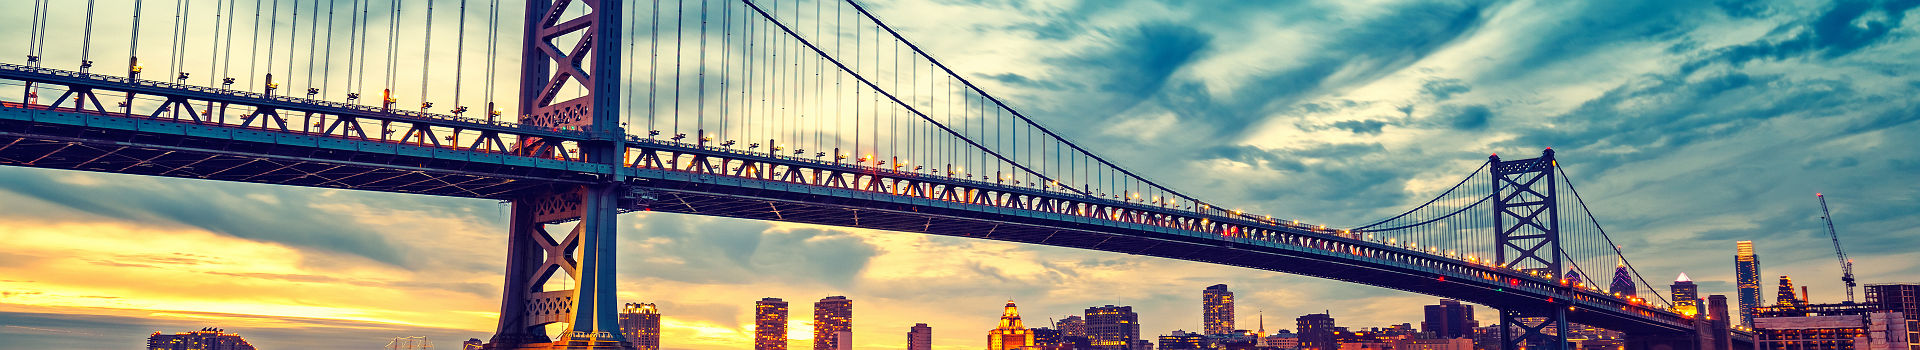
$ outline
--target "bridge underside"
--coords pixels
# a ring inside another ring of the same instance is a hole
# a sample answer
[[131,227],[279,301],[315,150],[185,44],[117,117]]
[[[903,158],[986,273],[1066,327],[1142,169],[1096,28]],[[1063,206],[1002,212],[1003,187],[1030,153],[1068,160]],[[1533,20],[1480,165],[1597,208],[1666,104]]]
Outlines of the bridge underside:
[[[657,199],[647,209],[653,211],[910,232],[1085,249],[1251,268],[1355,283],[1467,301],[1499,309],[1543,314],[1550,310],[1543,301],[1515,298],[1512,291],[1500,292],[1501,285],[1486,281],[1436,279],[1431,272],[1334,258],[1321,252],[1224,241],[1218,238],[1170,234],[1148,227],[1133,229],[1109,221],[1087,218],[1062,220],[1017,210],[984,209],[956,203],[946,204],[903,203],[887,197],[842,194],[829,189],[777,190],[782,184],[754,183],[750,180],[692,181],[650,179],[634,181],[634,185],[653,190]],[[1672,334],[1683,330],[1654,325],[1616,313],[1575,308],[1566,314],[1571,322],[1633,333]]]
[[536,164],[540,159],[444,150],[401,144],[372,144],[215,125],[183,125],[179,122],[142,120],[80,113],[0,108],[0,165],[300,186],[476,198],[500,199],[557,184],[580,183],[592,178],[577,171],[557,170]]

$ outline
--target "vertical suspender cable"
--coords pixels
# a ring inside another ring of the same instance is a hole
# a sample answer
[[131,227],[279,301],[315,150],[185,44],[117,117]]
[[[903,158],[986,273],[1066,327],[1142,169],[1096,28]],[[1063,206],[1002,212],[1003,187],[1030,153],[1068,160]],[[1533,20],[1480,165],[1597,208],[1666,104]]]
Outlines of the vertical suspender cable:
[[[289,28],[287,64],[286,74],[282,76],[282,81],[289,83],[284,85],[291,89],[292,85],[290,84],[294,72],[296,59],[295,54],[297,47],[297,40],[299,12],[298,0],[292,0],[289,6],[292,12],[289,24]],[[310,41],[310,47],[312,46]]]
[[[232,41],[235,35],[233,32],[235,16],[234,13],[237,7],[237,0],[231,0],[224,3],[225,10],[224,14],[216,13],[216,35],[223,35],[227,38],[224,42],[224,53],[217,54],[221,57],[220,68],[221,72],[217,78],[226,79],[231,79],[231,56],[233,45]],[[217,28],[221,25],[218,21],[221,16],[224,16],[226,29],[223,34]],[[209,77],[211,86],[211,80],[217,77]],[[217,8],[216,11],[221,10]]]
[[[626,129],[631,127],[631,121],[634,113],[634,96],[635,92],[633,75],[636,62],[631,59],[627,59],[622,62],[626,65],[624,69],[626,76],[622,83],[622,90],[624,94],[622,102],[622,120],[620,126],[623,136],[632,134]],[[633,38],[637,30],[637,21],[633,20],[637,17],[637,6],[629,6],[627,15],[622,21],[626,26],[622,39],[628,46],[619,57],[633,57],[638,54],[635,48],[637,43]]]
[[312,3],[312,12],[313,19],[310,20],[309,47],[309,54],[306,56],[308,65],[306,84],[308,88],[309,97],[312,97],[312,93],[317,91],[314,87],[316,65],[314,61],[318,47],[322,45],[317,41],[319,30],[318,23],[321,17],[319,13],[320,5],[320,0],[314,0]]
[[704,122],[705,98],[706,89],[705,88],[706,58],[708,23],[708,6],[709,0],[700,0],[700,36],[697,56],[698,64],[697,70],[696,97],[696,123],[694,137],[697,145],[704,147],[707,141]]
[[495,120],[497,111],[495,107],[495,77],[497,73],[497,64],[498,28],[498,10],[499,0],[491,0],[489,7],[489,21],[487,26],[488,42],[486,51],[488,59],[487,68],[484,75],[485,90],[484,95],[487,106],[487,119],[490,123]]
[[[141,69],[138,59],[138,50],[140,22],[140,17],[143,1],[141,0],[135,0],[132,16],[131,24],[130,45],[128,53],[129,61],[128,77],[134,79],[139,79],[138,74]],[[127,101],[130,109],[133,94],[129,91]]]
[[265,78],[267,82],[263,87],[274,85],[271,75],[275,58],[275,48],[277,44],[277,16],[279,8],[278,6],[279,0],[274,0],[271,4],[272,9],[266,22],[269,30],[269,37],[267,41],[267,46],[264,50],[267,54],[265,65],[266,65],[266,74]]
[[80,71],[84,73],[90,70],[92,63],[90,59],[90,51],[95,5],[95,0],[88,0],[86,6],[85,23],[83,33],[83,43],[81,53],[81,62]]
[[647,113],[648,119],[647,134],[650,139],[658,132],[656,121],[657,108],[656,107],[657,97],[659,34],[660,0],[652,0],[653,8],[651,24],[651,36],[650,43],[651,47],[648,92],[648,108]]
[[[44,0],[35,0],[33,4],[33,14],[30,23],[30,32],[28,40],[27,56],[29,64],[34,66],[38,66],[39,57],[37,52],[39,40],[39,26],[40,20],[44,14],[42,9]],[[178,19],[178,10],[176,7],[176,22]]]
[[[249,47],[253,51],[259,51],[259,29],[261,16],[261,9],[265,3],[263,0],[256,0],[255,15],[255,21],[253,27],[253,44]],[[249,55],[250,60],[249,64],[248,85],[254,86],[257,78],[258,55]]]
[[727,144],[733,140],[729,137],[726,123],[730,109],[728,105],[728,83],[730,83],[730,74],[733,70],[733,6],[727,6],[725,1],[720,6],[720,144]]
[[679,127],[679,114],[681,86],[680,84],[681,68],[680,62],[683,55],[682,42],[685,17],[684,12],[684,0],[677,0],[677,8],[675,34],[676,39],[674,75],[675,79],[675,86],[673,116],[674,120],[673,125],[673,137],[674,141],[679,141],[682,134]]
[[391,0],[390,5],[387,50],[386,67],[382,106],[386,108],[391,107],[392,101],[392,91],[395,87],[398,71],[397,67],[398,35],[398,19],[401,15],[402,3],[397,0]]
[[463,75],[464,69],[464,46],[467,0],[460,0],[459,22],[456,32],[456,62],[455,69],[456,73],[454,85],[454,107],[457,110],[465,111],[465,107],[461,103],[461,97],[462,85],[464,85]]
[[423,49],[421,73],[422,78],[421,83],[421,109],[424,113],[429,106],[428,99],[428,88],[429,74],[431,70],[431,45],[433,41],[432,33],[433,15],[434,10],[433,1],[427,1],[427,7],[425,29],[423,36]]
[[348,57],[345,62],[348,67],[348,103],[359,99],[359,93],[362,85],[368,82],[364,75],[358,75],[367,71],[367,45],[365,25],[361,25],[361,17],[368,11],[361,7],[361,2],[369,2],[369,0],[353,0],[353,10],[348,10]]

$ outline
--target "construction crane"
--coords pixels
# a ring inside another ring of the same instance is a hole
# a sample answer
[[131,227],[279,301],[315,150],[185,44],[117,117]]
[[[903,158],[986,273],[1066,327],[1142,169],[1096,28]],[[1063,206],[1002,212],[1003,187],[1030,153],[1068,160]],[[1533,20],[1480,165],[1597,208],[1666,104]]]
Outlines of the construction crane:
[[1854,291],[1856,284],[1852,269],[1852,261],[1846,254],[1842,248],[1829,210],[1823,194],[1815,193],[1822,207],[1823,219],[1835,249],[1837,257],[1841,264],[1843,271],[1842,279],[1845,284],[1847,297],[1846,301],[1849,305],[1854,302]]

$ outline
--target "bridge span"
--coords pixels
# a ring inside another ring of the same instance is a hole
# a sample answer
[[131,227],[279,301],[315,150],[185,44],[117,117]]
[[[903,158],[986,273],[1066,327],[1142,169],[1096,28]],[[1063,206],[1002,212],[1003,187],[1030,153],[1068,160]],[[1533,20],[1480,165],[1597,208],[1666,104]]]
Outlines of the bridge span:
[[[1407,213],[1362,227],[1336,228],[1230,210],[1160,185],[1096,155],[1022,115],[943,65],[853,1],[832,2],[862,36],[851,45],[893,45],[892,69],[883,69],[879,51],[844,50],[845,35],[808,35],[802,25],[825,25],[823,16],[793,9],[790,15],[752,0],[716,1],[728,24],[685,28],[753,38],[674,56],[702,55],[697,121],[682,128],[676,88],[672,128],[650,100],[642,128],[619,79],[623,62],[637,57],[623,22],[640,18],[617,0],[540,0],[527,3],[517,121],[499,121],[492,105],[484,118],[464,118],[464,105],[447,114],[398,108],[390,88],[378,106],[329,101],[312,87],[304,98],[279,93],[272,77],[260,90],[191,85],[183,71],[174,82],[142,79],[138,65],[118,75],[48,67],[36,53],[24,64],[0,64],[0,80],[22,84],[25,93],[0,103],[0,165],[500,200],[512,202],[513,219],[500,323],[490,349],[625,348],[615,322],[613,228],[620,212],[653,211],[942,235],[1086,249],[1234,266],[1350,282],[1471,302],[1498,309],[1507,329],[1506,348],[1563,348],[1570,322],[1628,332],[1636,348],[1701,348],[1712,325],[1703,317],[1597,284],[1611,273],[1639,277],[1589,212],[1550,149],[1531,159],[1490,158],[1453,188]],[[706,88],[707,50],[729,57],[717,67],[739,75]],[[580,283],[574,290],[548,290],[545,282],[562,276]],[[542,328],[557,322],[570,328],[554,340]],[[902,88],[902,64],[915,66],[914,77]],[[828,83],[855,96],[824,95]],[[760,84],[771,76],[801,87]],[[1752,334],[1734,329],[1732,337],[1750,344]],[[570,232],[548,232],[554,224],[573,224]],[[1617,271],[1586,272],[1619,262]],[[579,39],[572,46],[554,42],[562,37]]]

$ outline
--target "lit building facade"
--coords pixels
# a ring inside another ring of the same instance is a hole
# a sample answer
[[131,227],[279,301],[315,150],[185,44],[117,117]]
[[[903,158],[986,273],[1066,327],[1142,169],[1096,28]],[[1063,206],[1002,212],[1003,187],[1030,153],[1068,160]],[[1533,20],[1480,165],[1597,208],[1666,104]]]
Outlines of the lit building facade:
[[1121,306],[1108,305],[1099,307],[1092,307],[1085,310],[1086,333],[1092,347],[1101,350],[1126,350],[1131,349],[1139,338],[1139,332],[1138,315],[1132,311],[1131,306]]
[[1700,315],[1700,300],[1698,296],[1698,287],[1685,273],[1681,273],[1670,287],[1671,293],[1674,299],[1674,306],[1676,310],[1685,315]]
[[1908,332],[1908,344],[1911,350],[1920,350],[1920,284],[1905,283],[1907,284],[1869,284],[1864,287],[1866,303],[1883,312],[1896,312],[1903,316],[1907,324],[1906,328]]
[[1473,329],[1479,326],[1474,316],[1473,306],[1461,304],[1458,300],[1441,299],[1437,305],[1426,305],[1424,311],[1424,320],[1421,325],[1421,330],[1437,338],[1445,339],[1460,338],[1471,338],[1473,334]]
[[1335,350],[1341,348],[1335,337],[1335,319],[1326,313],[1302,315],[1296,319],[1296,331],[1298,335],[1298,341],[1300,348],[1314,350]]
[[924,323],[918,323],[911,328],[908,334],[907,350],[931,350],[931,327]]
[[1473,350],[1474,346],[1474,341],[1470,338],[1432,339],[1406,338],[1397,339],[1392,341],[1393,346],[1392,350]]
[[1609,293],[1624,297],[1637,296],[1637,288],[1632,278],[1631,273],[1622,259],[1617,265],[1615,273],[1608,289]]
[[843,296],[831,296],[822,299],[814,304],[814,350],[836,350],[841,348],[842,344],[851,345],[852,317],[852,301]]
[[1059,330],[1063,338],[1070,337],[1087,337],[1087,332],[1085,319],[1077,315],[1067,317],[1055,323],[1055,328]]
[[1176,330],[1167,335],[1162,335],[1158,337],[1159,349],[1164,350],[1189,350],[1202,349],[1204,345],[1205,336],[1199,333],[1187,332],[1180,330]]
[[1756,309],[1763,306],[1760,263],[1755,253],[1752,241],[1738,241],[1735,259],[1737,294],[1741,324],[1747,327],[1752,327]]
[[997,328],[990,330],[988,336],[988,350],[1014,350],[1029,346],[1034,344],[1033,334],[1025,328],[1018,313],[1017,305],[1010,299],[1004,306],[1003,313]]
[[253,350],[256,349],[239,335],[232,333],[224,333],[223,329],[213,328],[204,328],[198,331],[187,332],[172,334],[152,333],[148,340],[148,350]]
[[1866,334],[1865,319],[1857,315],[1834,315],[1829,316],[1773,317],[1760,317],[1755,320],[1757,331],[1755,341],[1757,350],[1852,350],[1865,348],[1856,346],[1855,338],[1865,338]]
[[1202,295],[1203,317],[1203,334],[1229,334],[1235,330],[1234,322],[1235,318],[1233,294],[1225,284],[1215,284],[1204,289]]
[[618,322],[621,332],[636,350],[660,350],[661,317],[656,305],[652,303],[627,303],[623,307],[618,317]]
[[756,350],[786,350],[788,342],[787,333],[787,327],[789,315],[789,304],[781,299],[777,298],[764,298],[756,303],[755,336],[754,342]]
[[1781,275],[1779,279],[1778,288],[1776,294],[1776,302],[1774,308],[1779,311],[1795,311],[1803,309],[1807,305],[1807,301],[1800,298],[1794,291],[1792,282],[1789,276],[1785,275]]

